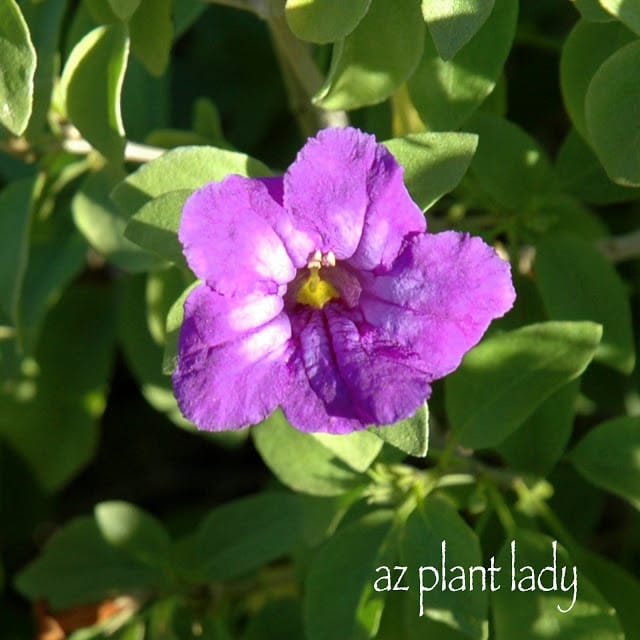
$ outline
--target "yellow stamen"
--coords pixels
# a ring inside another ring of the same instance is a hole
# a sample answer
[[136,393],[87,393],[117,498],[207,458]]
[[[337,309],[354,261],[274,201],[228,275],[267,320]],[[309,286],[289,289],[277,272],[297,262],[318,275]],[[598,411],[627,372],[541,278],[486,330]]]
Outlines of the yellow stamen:
[[296,297],[296,301],[302,304],[309,305],[317,309],[322,309],[325,304],[332,299],[339,299],[339,293],[329,281],[320,278],[319,273],[319,268],[315,267],[311,267],[309,276],[304,282],[298,291]]

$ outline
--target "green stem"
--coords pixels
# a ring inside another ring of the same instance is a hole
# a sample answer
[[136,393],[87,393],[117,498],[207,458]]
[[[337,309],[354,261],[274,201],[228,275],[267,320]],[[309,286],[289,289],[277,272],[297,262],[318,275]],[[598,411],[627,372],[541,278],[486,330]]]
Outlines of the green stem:
[[515,520],[500,491],[491,483],[487,483],[486,486],[488,494],[498,517],[502,525],[509,537],[514,538],[517,527]]
[[313,135],[318,129],[332,126],[343,127],[348,125],[348,119],[345,111],[326,111],[313,105],[312,98],[324,84],[324,79],[312,57],[309,45],[301,41],[291,32],[283,13],[272,12],[267,21],[276,53],[278,57],[289,96],[290,107],[299,124],[302,133],[306,136]]

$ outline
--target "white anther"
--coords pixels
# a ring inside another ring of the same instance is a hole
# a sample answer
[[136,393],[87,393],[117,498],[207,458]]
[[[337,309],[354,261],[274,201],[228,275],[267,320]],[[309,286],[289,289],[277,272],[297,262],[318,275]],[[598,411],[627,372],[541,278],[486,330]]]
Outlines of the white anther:
[[320,250],[316,250],[312,255],[307,265],[307,268],[312,269],[318,269],[322,266],[323,262],[323,258],[322,254]]
[[320,269],[322,266],[327,267],[334,267],[336,264],[336,258],[334,253],[330,251],[324,254],[319,250],[315,250],[308,261],[307,268],[312,269]]
[[329,266],[334,267],[336,264],[336,259],[335,254],[331,251],[330,251],[324,256],[323,257],[323,261],[322,261],[324,266]]

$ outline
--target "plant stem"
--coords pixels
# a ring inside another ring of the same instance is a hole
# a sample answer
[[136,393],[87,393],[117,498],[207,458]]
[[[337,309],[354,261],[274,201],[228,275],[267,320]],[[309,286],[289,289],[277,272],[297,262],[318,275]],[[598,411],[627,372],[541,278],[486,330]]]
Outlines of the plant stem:
[[313,105],[311,100],[324,83],[324,79],[320,71],[312,58],[309,45],[301,41],[291,32],[283,13],[273,13],[267,18],[267,21],[276,52],[281,66],[289,95],[290,107],[298,122],[301,130],[305,136],[313,135],[318,129],[329,127],[343,127],[348,125],[348,118],[345,111],[328,111]]

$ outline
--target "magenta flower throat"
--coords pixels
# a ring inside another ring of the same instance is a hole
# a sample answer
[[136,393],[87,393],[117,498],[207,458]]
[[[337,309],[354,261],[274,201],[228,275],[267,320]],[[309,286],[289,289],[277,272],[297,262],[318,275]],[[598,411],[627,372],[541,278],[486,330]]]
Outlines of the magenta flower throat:
[[430,395],[430,383],[456,369],[465,353],[479,341],[491,321],[510,309],[515,298],[509,265],[481,240],[462,233],[427,234],[425,218],[406,190],[401,166],[374,137],[351,128],[324,130],[307,142],[283,177],[247,178],[234,175],[206,185],[192,194],[184,206],[179,235],[189,266],[202,281],[186,298],[173,385],[182,413],[200,428],[214,431],[239,428],[260,422],[280,405],[290,424],[303,431],[346,433],[372,425],[391,424],[412,415]]

